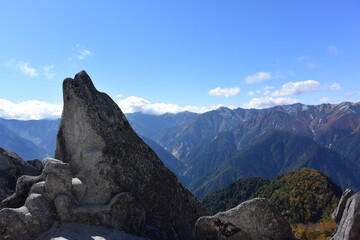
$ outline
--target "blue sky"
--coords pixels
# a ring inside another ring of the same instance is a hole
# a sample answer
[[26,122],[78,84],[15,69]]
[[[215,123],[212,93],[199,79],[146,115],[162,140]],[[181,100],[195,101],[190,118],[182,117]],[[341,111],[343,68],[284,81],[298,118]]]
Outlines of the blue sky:
[[73,76],[81,70],[86,70],[99,90],[107,93],[118,103],[124,112],[142,111],[148,113],[178,112],[186,110],[202,112],[222,106],[230,107],[263,108],[279,104],[288,104],[299,102],[307,104],[336,103],[347,101],[360,102],[360,1],[351,0],[338,1],[328,0],[290,0],[216,1],[211,0],[151,1],[147,0],[111,1],[24,1],[14,1],[0,2],[0,80],[2,90],[0,96],[0,117],[23,119],[51,118],[60,116],[62,103],[61,85],[64,78]]

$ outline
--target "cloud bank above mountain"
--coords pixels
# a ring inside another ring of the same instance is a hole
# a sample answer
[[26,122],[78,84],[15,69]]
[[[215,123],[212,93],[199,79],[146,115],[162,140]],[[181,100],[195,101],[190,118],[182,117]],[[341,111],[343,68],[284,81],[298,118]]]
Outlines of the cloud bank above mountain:
[[198,113],[203,113],[208,111],[215,110],[223,105],[211,105],[207,107],[203,106],[190,106],[192,105],[184,106],[180,106],[176,104],[162,103],[153,103],[143,98],[132,96],[123,99],[118,101],[117,103],[124,113],[128,113],[141,112],[149,114],[154,114],[175,113],[187,111]]
[[[317,92],[322,89],[330,92],[339,91],[342,86],[338,83],[334,83],[326,85],[322,85],[319,81],[311,80],[305,80],[307,81],[291,82],[285,83],[278,88],[271,86],[264,86],[249,92],[246,94],[252,98],[245,102],[239,102],[232,105],[214,104],[206,106],[192,105],[182,106],[174,103],[158,102],[153,103],[144,98],[133,96],[124,97],[121,93],[114,96],[117,103],[124,113],[143,112],[141,113],[158,115],[168,113],[177,113],[187,111],[197,113],[202,113],[217,109],[224,106],[233,109],[238,107],[245,108],[250,108],[261,109],[273,107],[277,105],[287,105],[302,102],[295,96]],[[5,99],[0,99],[0,117],[8,119],[31,120],[60,118],[62,111],[62,104],[53,104],[37,100],[28,100],[16,103]],[[240,94],[240,87],[226,88],[218,88],[209,90],[208,94],[213,96],[228,97],[235,97]],[[319,103],[331,103],[332,99],[327,96],[323,96],[317,99]],[[252,77],[262,79],[268,78],[267,74],[261,72]],[[49,71],[53,66],[48,66]]]
[[[8,119],[28,120],[51,119],[60,118],[62,113],[63,105],[59,104],[52,104],[37,100],[31,100],[15,103],[5,99],[0,99],[0,117]],[[153,114],[158,115],[166,113],[177,113],[186,111],[198,113],[202,113],[222,107],[222,105],[198,106],[180,106],[176,104],[164,103],[153,103],[143,98],[132,96],[116,101],[117,103],[124,113],[128,113],[141,112],[147,114]],[[236,108],[233,106],[227,106],[230,108]]]
[[277,105],[286,105],[293,104],[301,102],[300,101],[296,99],[287,97],[288,98],[283,97],[277,98],[267,96],[265,97],[253,98],[249,103],[245,104],[244,104],[243,108],[251,108],[260,109],[273,107]]
[[35,100],[31,100],[23,101],[18,103],[14,103],[8,100],[4,99],[0,99],[0,117],[8,119],[29,120],[35,120],[49,118],[51,119],[55,118],[59,118],[61,115],[63,106],[60,104],[52,104],[41,101]]

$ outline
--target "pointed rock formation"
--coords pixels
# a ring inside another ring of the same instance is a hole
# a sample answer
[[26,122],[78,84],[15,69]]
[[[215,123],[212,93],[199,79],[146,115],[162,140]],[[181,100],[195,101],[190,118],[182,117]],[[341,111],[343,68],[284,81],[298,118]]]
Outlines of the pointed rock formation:
[[1,203],[5,206],[0,212],[0,239],[34,239],[40,234],[49,229],[55,221],[99,226],[122,230],[128,233],[152,239],[193,239],[193,226],[199,217],[206,214],[206,211],[198,200],[187,190],[180,183],[176,177],[161,161],[150,147],[134,132],[124,115],[116,104],[109,96],[96,90],[89,76],[83,71],[76,75],[74,79],[68,78],[63,81],[64,103],[64,108],[60,127],[58,132],[55,159],[48,158],[44,160],[45,166],[41,174],[35,177],[23,176],[18,180],[15,193]]
[[218,213],[213,216],[205,216],[198,219],[195,226],[195,236],[197,240],[221,240],[225,239],[258,240],[291,240],[295,239],[292,233],[290,225],[285,219],[267,199],[261,198],[256,198],[239,204],[238,206],[227,211]]
[[191,239],[193,225],[199,216],[205,214],[205,210],[192,194],[181,185],[176,177],[161,161],[150,147],[134,132],[126,118],[115,102],[106,94],[96,90],[90,78],[84,70],[76,75],[74,79],[69,78],[65,79],[63,84],[64,102],[64,108],[57,138],[57,143],[55,157],[70,165],[73,175],[83,184],[83,193],[76,200],[78,204],[107,204],[120,194],[126,192],[133,203],[135,212],[144,212],[144,229],[134,229],[135,232],[144,231],[148,236],[158,239]]

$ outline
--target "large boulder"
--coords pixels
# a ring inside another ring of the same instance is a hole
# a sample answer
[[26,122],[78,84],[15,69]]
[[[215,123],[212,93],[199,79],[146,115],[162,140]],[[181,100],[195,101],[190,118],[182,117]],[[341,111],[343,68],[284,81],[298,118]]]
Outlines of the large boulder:
[[333,216],[334,219],[338,224],[336,231],[331,239],[332,240],[360,240],[360,192],[356,193],[352,192],[353,191],[346,189],[342,197],[336,210],[334,211]]
[[[153,239],[191,239],[193,226],[198,218],[207,212],[193,195],[182,186],[174,174],[165,166],[154,152],[134,131],[118,106],[107,94],[97,91],[86,72],[82,71],[76,75],[74,79],[68,78],[63,81],[64,107],[57,139],[55,158],[69,164],[74,178],[78,179],[83,185],[83,191],[81,195],[81,199],[77,198],[75,204],[107,204],[120,193],[127,192],[127,201],[132,200],[133,212],[140,213],[144,213],[144,219],[143,229],[133,228],[136,234],[141,231]],[[85,224],[92,224],[90,221]]]
[[199,240],[219,240],[230,239],[234,240],[238,239],[245,240],[289,240],[294,239],[290,225],[272,204],[267,199],[261,198],[256,198],[239,204],[238,206],[227,211],[218,213],[212,216],[205,216],[198,219],[195,226],[195,238]]
[[35,176],[40,174],[43,168],[42,163],[38,160],[26,161],[13,152],[0,147],[0,202],[14,193],[16,185],[17,180],[20,176],[24,175],[28,175]]

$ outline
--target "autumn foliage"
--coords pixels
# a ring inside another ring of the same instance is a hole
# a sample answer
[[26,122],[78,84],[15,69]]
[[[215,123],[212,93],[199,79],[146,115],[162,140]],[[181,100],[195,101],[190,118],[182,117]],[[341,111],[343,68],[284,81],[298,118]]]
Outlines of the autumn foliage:
[[330,222],[313,223],[303,224],[293,224],[292,227],[295,237],[301,240],[329,240],[331,237],[336,228],[336,223],[332,221],[328,221]]

